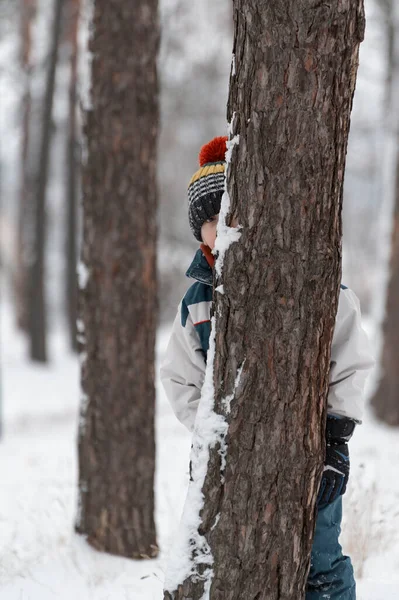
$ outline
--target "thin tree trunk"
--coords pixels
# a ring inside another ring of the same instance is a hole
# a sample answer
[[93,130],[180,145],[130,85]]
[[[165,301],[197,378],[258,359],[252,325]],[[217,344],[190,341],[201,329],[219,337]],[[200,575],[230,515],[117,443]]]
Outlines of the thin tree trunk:
[[[378,0],[383,15],[386,43],[386,78],[384,98],[384,107],[385,111],[382,117],[382,126],[379,132],[379,159],[380,183],[378,191],[381,199],[379,204],[378,219],[376,225],[377,239],[375,263],[377,267],[372,305],[371,310],[373,321],[382,328],[387,299],[386,297],[389,281],[389,260],[391,255],[392,223],[395,203],[396,155],[398,150],[399,104],[397,91],[399,84],[399,50],[397,40],[397,35],[399,15],[397,7],[393,0]],[[380,344],[376,343],[378,354],[380,354]]]
[[28,163],[28,153],[30,142],[31,98],[30,86],[31,82],[32,25],[36,12],[36,0],[22,0],[21,5],[21,63],[24,79],[24,92],[22,100],[22,124],[21,167],[18,214],[17,244],[16,255],[16,270],[14,276],[14,281],[16,316],[18,327],[24,330],[28,331],[28,298],[27,281],[28,277],[26,237],[28,224],[27,223],[30,213],[28,205],[29,172]]
[[379,4],[382,11],[384,19],[386,51],[386,64],[387,74],[386,78],[385,107],[387,113],[389,113],[392,105],[393,95],[393,90],[395,70],[395,64],[396,60],[395,55],[395,50],[396,28],[395,15],[394,0],[377,0],[377,4]]
[[221,277],[217,276],[215,285],[223,284],[223,293],[215,295],[215,353],[210,345],[206,382],[213,379],[215,393],[214,412],[208,412],[209,384],[200,404],[193,441],[193,480],[187,497],[204,504],[193,520],[190,515],[198,506],[186,506],[182,523],[190,523],[189,533],[181,537],[191,558],[187,572],[183,577],[180,554],[176,552],[166,584],[165,599],[258,600],[299,600],[304,597],[315,523],[315,502],[322,469],[330,352],[341,278],[342,192],[351,107],[356,78],[359,45],[363,38],[365,20],[362,0],[345,3],[284,0],[260,3],[256,0],[234,0],[235,42],[228,111],[232,133],[232,163],[226,175],[232,210],[242,227],[241,239],[227,250]]
[[[399,39],[398,35],[399,17],[399,11],[396,5],[390,0],[379,0],[385,14],[385,24],[388,42],[387,47],[387,81],[385,131],[385,164],[386,174],[384,192],[384,201],[381,230],[386,236],[391,232],[391,243],[389,248],[384,247],[384,236],[381,236],[380,245],[381,260],[385,259],[388,264],[387,272],[383,269],[384,276],[388,281],[380,281],[387,286],[377,290],[380,297],[376,301],[382,302],[385,307],[385,316],[382,326],[382,345],[380,361],[381,377],[376,392],[371,400],[371,404],[377,417],[389,425],[399,426],[399,396],[398,392],[399,376],[398,326],[399,302],[399,258],[398,254],[399,242],[399,130],[398,111],[399,105],[397,91],[399,83]],[[390,222],[392,213],[393,224]]]
[[82,379],[83,394],[79,438],[79,509],[76,526],[77,531],[87,535],[87,541],[97,549],[132,558],[149,558],[158,553],[153,513],[155,453],[154,428],[155,391],[154,384],[154,353],[157,316],[156,257],[156,150],[158,131],[158,91],[156,62],[159,40],[158,9],[157,0],[95,0],[93,34],[91,39],[92,71],[91,109],[86,113],[87,162],[83,174],[83,245],[80,269],[81,287],[81,313],[80,332],[85,340]]
[[30,336],[30,355],[32,360],[40,362],[47,362],[46,339],[45,279],[45,246],[46,224],[46,208],[45,203],[49,164],[49,155],[51,140],[51,125],[55,78],[61,27],[63,0],[55,0],[55,7],[49,61],[47,74],[42,117],[42,128],[38,160],[37,179],[35,183],[34,208],[34,235],[32,264],[30,270],[29,308],[30,312],[29,332]]
[[69,114],[67,148],[68,175],[67,180],[67,225],[66,248],[66,284],[65,295],[67,311],[67,317],[70,340],[72,350],[77,351],[76,323],[77,317],[77,277],[76,273],[77,263],[77,213],[79,182],[79,160],[78,156],[79,146],[77,127],[77,82],[78,74],[77,70],[78,58],[78,31],[80,7],[80,0],[69,0],[69,33],[68,40],[70,47],[70,72],[69,95]]
[[389,267],[389,282],[387,291],[385,317],[383,325],[383,345],[380,363],[381,377],[376,391],[371,401],[375,414],[379,419],[392,426],[399,426],[399,150],[397,154],[395,200],[395,206],[393,218],[393,227],[391,247],[391,257]]

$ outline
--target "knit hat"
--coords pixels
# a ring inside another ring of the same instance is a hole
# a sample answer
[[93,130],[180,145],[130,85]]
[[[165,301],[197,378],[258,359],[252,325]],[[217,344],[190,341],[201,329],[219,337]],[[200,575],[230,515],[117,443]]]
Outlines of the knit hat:
[[224,192],[225,180],[225,158],[227,137],[216,137],[202,147],[199,156],[200,169],[194,174],[189,184],[188,190],[189,212],[189,221],[191,230],[198,241],[202,241],[201,234],[201,228],[204,222],[220,212],[221,200]]

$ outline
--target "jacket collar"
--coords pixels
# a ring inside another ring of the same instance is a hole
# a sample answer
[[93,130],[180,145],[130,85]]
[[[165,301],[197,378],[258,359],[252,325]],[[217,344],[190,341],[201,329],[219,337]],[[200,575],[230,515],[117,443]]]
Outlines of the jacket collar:
[[200,282],[210,286],[214,285],[213,284],[213,275],[212,266],[208,263],[213,260],[213,255],[207,251],[208,249],[202,245],[200,249],[198,249],[190,266],[186,272],[186,276]]

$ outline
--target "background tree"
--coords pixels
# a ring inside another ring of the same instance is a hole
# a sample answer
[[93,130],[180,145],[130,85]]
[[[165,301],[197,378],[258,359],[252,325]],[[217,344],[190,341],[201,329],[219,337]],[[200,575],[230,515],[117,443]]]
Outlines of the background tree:
[[26,238],[28,225],[27,221],[30,214],[28,203],[28,190],[31,182],[29,177],[28,152],[30,145],[31,111],[31,81],[32,59],[32,27],[36,12],[36,0],[22,0],[20,8],[20,17],[21,21],[20,32],[21,37],[20,50],[21,69],[23,74],[23,93],[21,105],[22,109],[22,124],[21,163],[17,229],[16,262],[14,277],[15,303],[17,322],[21,329],[28,330],[28,322],[27,281],[28,275]]
[[387,231],[391,231],[389,252],[390,256],[387,278],[387,291],[384,295],[379,289],[379,295],[384,297],[378,301],[385,302],[385,316],[382,328],[382,349],[380,361],[381,375],[377,389],[371,401],[376,415],[383,421],[390,425],[399,426],[399,273],[399,117],[399,102],[397,92],[399,81],[399,11],[396,5],[390,0],[380,0],[381,6],[384,12],[387,35],[387,66],[386,123],[385,122],[386,148],[385,158],[392,167],[388,172],[385,184],[386,204],[383,225],[387,236]]
[[392,105],[393,97],[393,88],[397,66],[396,51],[397,26],[396,19],[396,12],[394,4],[394,0],[377,0],[382,13],[386,37],[386,47],[387,69],[386,83],[385,104],[385,108],[389,111]]
[[[183,578],[181,547],[166,584],[165,599],[202,599],[205,590],[211,599],[288,600],[304,598],[315,520],[315,501],[321,474],[330,353],[341,275],[341,215],[344,172],[350,117],[357,70],[359,45],[363,38],[365,21],[362,0],[345,4],[335,1],[326,5],[312,2],[237,0],[233,1],[235,30],[234,55],[228,110],[233,139],[232,164],[227,176],[232,212],[243,226],[241,239],[226,252],[222,276],[215,284],[223,284],[223,294],[216,294],[215,353],[212,347],[208,359],[206,392],[201,401],[193,441],[193,483],[186,507],[182,522],[187,525],[186,550],[192,553],[187,572]],[[212,407],[212,375],[215,389],[215,413],[207,410],[208,402]],[[204,505],[198,513],[203,492]]]
[[70,58],[69,109],[67,144],[67,173],[66,206],[67,223],[66,232],[66,269],[65,296],[70,343],[72,349],[77,350],[76,326],[77,316],[77,279],[76,275],[77,261],[77,223],[79,184],[79,155],[80,149],[77,116],[78,45],[78,31],[80,7],[80,0],[70,0],[68,7],[69,11],[68,18],[68,35],[67,39],[69,47]]
[[90,43],[92,66],[91,108],[86,114],[87,159],[83,177],[84,236],[81,272],[87,279],[81,293],[85,359],[82,371],[83,398],[79,439],[79,487],[80,505],[76,530],[87,535],[89,543],[100,550],[135,558],[156,556],[157,548],[153,515],[155,451],[154,434],[154,353],[157,316],[156,257],[156,150],[158,131],[158,92],[156,63],[159,39],[157,0],[96,0],[94,4],[93,33]]
[[381,376],[377,389],[371,401],[376,415],[383,421],[390,425],[399,426],[399,308],[399,161],[398,159],[395,196],[395,206],[393,218],[393,227],[390,266],[390,273],[386,303],[386,312],[382,330],[383,336],[383,344],[380,362]]
[[45,247],[46,225],[46,193],[49,165],[49,156],[51,140],[52,113],[56,70],[60,38],[63,0],[55,0],[54,7],[54,22],[52,30],[50,53],[48,63],[42,114],[40,146],[38,152],[32,200],[34,204],[33,238],[31,248],[32,256],[30,257],[29,290],[28,300],[29,304],[29,319],[30,353],[32,360],[43,362],[47,362],[46,339],[45,275]]

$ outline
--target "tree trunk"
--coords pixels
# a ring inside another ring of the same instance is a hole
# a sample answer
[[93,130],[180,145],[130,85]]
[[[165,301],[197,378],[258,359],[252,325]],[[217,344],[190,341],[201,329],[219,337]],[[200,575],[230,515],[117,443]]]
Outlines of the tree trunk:
[[18,215],[17,244],[16,253],[16,268],[14,276],[15,303],[17,324],[19,328],[28,331],[28,287],[27,283],[28,273],[26,240],[28,220],[30,214],[28,203],[29,176],[28,153],[30,145],[31,95],[30,89],[31,79],[32,27],[36,12],[36,0],[22,0],[21,7],[21,65],[24,81],[24,91],[22,101],[22,128],[21,163]]
[[49,163],[49,154],[51,141],[52,111],[56,69],[60,36],[63,0],[55,0],[55,8],[50,51],[46,81],[45,94],[43,105],[41,136],[35,185],[34,204],[34,234],[32,263],[30,268],[29,313],[30,353],[32,361],[47,362],[46,339],[46,316],[44,287],[45,283],[45,246],[46,224],[46,209],[45,205]]
[[83,174],[84,235],[80,275],[82,318],[79,324],[85,351],[82,372],[83,395],[79,436],[79,511],[76,528],[97,549],[132,558],[154,557],[158,552],[153,514],[155,453],[154,430],[154,353],[157,316],[156,255],[156,152],[158,129],[158,91],[156,65],[159,37],[157,0],[96,0],[94,4],[94,24],[90,47],[92,54],[92,70],[91,109],[86,113],[87,162]]
[[[384,422],[393,426],[399,426],[399,285],[399,127],[398,112],[399,104],[397,94],[399,82],[399,38],[398,34],[399,10],[391,1],[381,2],[386,12],[386,27],[388,39],[387,60],[388,68],[386,104],[387,109],[386,130],[386,153],[388,158],[396,153],[396,159],[393,167],[395,171],[386,182],[384,199],[387,206],[385,210],[383,225],[386,225],[391,215],[393,203],[393,225],[391,237],[390,258],[388,270],[385,303],[385,316],[382,328],[382,348],[380,361],[381,377],[376,391],[371,400],[371,404],[377,417]],[[383,294],[380,288],[377,293]]]
[[[372,301],[371,312],[373,320],[377,327],[382,333],[389,280],[389,262],[391,254],[392,227],[395,202],[396,172],[399,132],[399,104],[397,91],[399,83],[399,53],[399,48],[396,43],[399,20],[398,8],[392,0],[377,0],[382,11],[386,42],[386,78],[384,98],[384,114],[382,118],[382,126],[379,132],[379,161],[380,181],[378,193],[380,198],[378,217],[376,224],[376,236],[375,263],[378,267],[375,277],[374,290]],[[377,337],[376,342],[377,355],[380,355],[381,345],[380,341]]]
[[399,151],[398,154],[397,172],[396,183],[396,194],[392,239],[390,267],[390,276],[387,293],[385,318],[383,326],[383,346],[380,364],[381,368],[381,378],[377,389],[371,401],[374,410],[377,417],[389,425],[399,426]]
[[76,323],[77,319],[77,277],[76,273],[77,263],[77,213],[79,182],[79,162],[78,153],[80,149],[77,130],[77,80],[78,74],[77,70],[78,58],[78,32],[80,5],[80,0],[69,0],[69,30],[68,41],[70,48],[70,71],[69,94],[69,114],[67,148],[67,202],[66,269],[66,284],[65,295],[70,342],[72,350],[77,351]]
[[[241,238],[226,251],[221,278],[218,274],[215,285],[223,284],[223,293],[215,295],[215,354],[210,346],[205,387],[199,408],[193,442],[193,478],[182,520],[188,525],[167,577],[165,599],[258,600],[298,600],[304,597],[315,523],[315,502],[321,477],[331,342],[336,315],[341,274],[341,219],[343,180],[351,109],[357,71],[359,46],[365,32],[363,1],[321,3],[312,1],[282,0],[261,3],[257,0],[234,0],[235,41],[228,113],[231,124],[232,162],[226,175],[231,203],[230,214],[235,215],[242,226]],[[185,574],[182,567],[182,548],[191,554]],[[223,226],[223,202],[218,236]],[[214,387],[214,413],[210,381]]]
[[396,58],[395,57],[395,48],[396,30],[395,13],[394,0],[376,0],[383,14],[385,32],[386,54],[386,64],[387,74],[386,78],[385,107],[386,111],[389,112],[392,105]]

